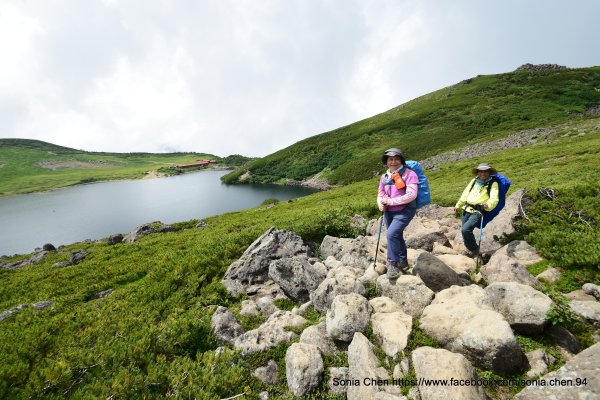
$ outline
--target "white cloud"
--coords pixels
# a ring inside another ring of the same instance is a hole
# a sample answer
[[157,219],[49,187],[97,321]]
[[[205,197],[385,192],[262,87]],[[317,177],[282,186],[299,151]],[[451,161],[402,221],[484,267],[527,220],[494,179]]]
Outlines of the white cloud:
[[512,0],[481,2],[473,0],[416,2],[405,0],[178,0],[153,2],[108,0],[89,2],[58,0],[51,2],[0,1],[0,135],[4,137],[28,137],[92,151],[202,151],[220,155],[236,153],[263,156],[302,139],[377,114],[413,98],[478,74],[496,73],[513,69],[526,62],[551,62],[574,66],[600,65],[600,48],[593,39],[600,35],[600,27],[595,20],[600,4],[576,0],[570,4],[537,0],[525,3]]

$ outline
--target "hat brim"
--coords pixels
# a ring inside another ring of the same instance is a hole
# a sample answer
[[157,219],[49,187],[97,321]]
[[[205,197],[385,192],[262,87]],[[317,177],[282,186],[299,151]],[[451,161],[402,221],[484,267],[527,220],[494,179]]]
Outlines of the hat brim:
[[[493,168],[489,168],[481,171],[489,171],[491,175],[492,174],[496,174],[497,172],[497,170],[496,169],[492,167]],[[478,173],[479,169],[475,168],[474,169],[473,167],[472,172],[475,176]]]

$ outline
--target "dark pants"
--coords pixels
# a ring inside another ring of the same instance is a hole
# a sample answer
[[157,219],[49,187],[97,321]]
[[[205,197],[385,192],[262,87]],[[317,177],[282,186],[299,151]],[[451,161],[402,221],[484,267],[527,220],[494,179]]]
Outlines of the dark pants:
[[407,260],[407,250],[403,235],[404,230],[416,214],[416,209],[412,207],[408,206],[400,211],[392,212],[387,211],[383,214],[387,229],[387,259],[393,261],[403,261]]
[[463,211],[462,219],[462,223],[461,230],[464,243],[467,249],[471,251],[474,251],[478,249],[478,245],[474,236],[473,232],[475,228],[479,228],[480,226],[482,215],[478,213],[471,213]]

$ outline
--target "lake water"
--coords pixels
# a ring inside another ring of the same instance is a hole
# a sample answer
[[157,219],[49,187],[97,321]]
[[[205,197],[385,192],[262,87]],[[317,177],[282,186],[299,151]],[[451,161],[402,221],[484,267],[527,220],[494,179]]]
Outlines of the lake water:
[[202,218],[258,206],[267,198],[287,200],[313,193],[311,189],[273,185],[224,185],[219,178],[229,171],[203,171],[166,178],[145,180],[119,181],[80,185],[47,192],[5,197],[0,197],[0,255],[28,253],[48,242],[56,246],[90,239],[95,240],[119,233],[127,233],[145,223],[159,220],[165,223],[172,223]]

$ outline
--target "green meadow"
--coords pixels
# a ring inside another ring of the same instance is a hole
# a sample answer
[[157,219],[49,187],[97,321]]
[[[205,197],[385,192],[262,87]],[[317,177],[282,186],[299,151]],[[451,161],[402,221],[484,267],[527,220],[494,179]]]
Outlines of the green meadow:
[[[319,244],[325,235],[352,237],[362,233],[351,226],[349,217],[358,214],[372,219],[379,215],[375,202],[377,178],[370,178],[294,200],[204,219],[208,226],[196,229],[197,220],[177,223],[177,232],[149,235],[134,243],[109,246],[106,242],[73,244],[59,249],[40,264],[13,271],[0,270],[0,311],[41,301],[52,301],[55,305],[39,312],[30,307],[0,322],[0,399],[177,398],[220,399],[244,393],[248,399],[257,399],[260,392],[268,389],[273,398],[290,398],[285,381],[285,351],[289,343],[263,353],[243,358],[231,348],[216,352],[219,345],[210,334],[211,314],[219,304],[238,312],[244,297],[232,298],[220,283],[227,268],[260,235],[272,226],[297,232],[305,239]],[[538,273],[552,265],[564,271],[561,280],[543,288],[558,304],[552,311],[552,322],[566,327],[577,336],[584,348],[592,345],[595,328],[573,317],[562,301],[562,294],[579,288],[586,282],[600,283],[600,205],[597,178],[600,174],[600,117],[564,114],[564,122],[554,124],[557,132],[545,142],[443,165],[437,170],[428,172],[434,204],[452,206],[471,177],[471,168],[481,162],[489,162],[513,181],[510,193],[525,188],[524,206],[525,217],[517,221],[518,232],[505,240],[526,239],[546,260],[531,267],[532,272]],[[269,359],[277,360],[280,370],[280,384],[267,387],[252,376],[253,369],[266,364]],[[517,338],[525,351],[543,348],[559,360],[552,368],[559,368],[564,362],[559,351],[542,336]],[[54,264],[68,259],[68,251],[84,249],[89,256],[79,264],[58,269]],[[409,339],[408,350],[424,345],[438,345],[417,327]],[[430,155],[458,147],[455,139],[437,143],[438,135],[429,142],[433,149],[416,153]],[[347,366],[347,357],[342,352],[325,358],[325,366]],[[487,392],[492,399],[510,398],[519,387]],[[113,288],[112,294],[102,299],[89,301],[89,295]],[[241,322],[247,330],[258,326],[260,319],[241,318]],[[327,394],[325,382],[312,399],[339,398]],[[312,325],[323,315],[311,309],[307,318]],[[373,150],[371,165],[380,172],[379,155]],[[378,351],[384,366],[392,368],[394,363]],[[404,148],[403,133],[398,133],[394,144]],[[291,302],[279,302],[280,308],[289,309],[295,305]],[[596,80],[599,68],[585,69]],[[520,110],[533,116],[546,111]],[[493,134],[482,134],[481,140],[496,138]],[[376,145],[385,148],[389,143],[379,140]],[[491,377],[488,371],[479,371],[482,377]],[[538,121],[536,127],[549,127]],[[368,168],[363,175],[373,175]]]

